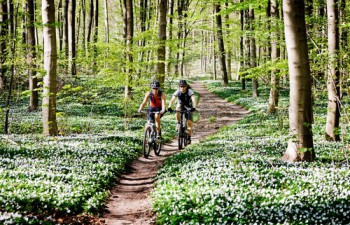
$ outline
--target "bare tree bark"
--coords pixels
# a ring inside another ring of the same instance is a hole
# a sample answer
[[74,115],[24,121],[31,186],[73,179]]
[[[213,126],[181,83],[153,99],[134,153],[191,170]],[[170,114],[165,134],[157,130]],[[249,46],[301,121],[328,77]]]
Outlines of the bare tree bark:
[[220,61],[222,77],[224,86],[227,86],[228,84],[228,77],[226,65],[226,55],[224,45],[223,35],[222,28],[222,18],[220,13],[221,9],[220,3],[215,3],[215,13],[217,29],[218,49],[218,53]]
[[339,54],[339,22],[337,6],[338,2],[337,0],[327,0],[327,9],[328,31],[328,49],[329,53],[328,74],[327,84],[328,96],[328,109],[326,127],[326,140],[339,141],[340,139],[339,131],[340,109],[340,80],[339,59],[337,55]]
[[99,18],[99,0],[95,0],[94,10],[93,14],[94,26],[93,38],[92,51],[92,58],[93,56],[92,63],[92,68],[94,73],[96,73],[97,69],[97,61],[96,63],[97,56],[98,56],[96,43],[98,42],[98,34],[99,24],[98,20]]
[[[278,25],[279,15],[278,4],[277,0],[271,0],[271,19],[272,23],[271,40],[271,61],[273,62],[279,59],[280,55],[279,40],[278,28],[277,30]],[[278,71],[274,68],[271,72],[271,82],[269,101],[267,111],[267,113],[276,113],[277,111],[278,102],[279,98],[279,77],[275,75]]]
[[89,12],[88,29],[87,36],[86,40],[88,45],[89,45],[91,41],[92,29],[93,24],[94,10],[94,0],[90,0],[90,8]]
[[36,57],[37,56],[35,46],[36,46],[35,31],[35,19],[34,0],[28,0],[27,11],[28,11],[27,32],[27,39],[28,53],[27,58],[29,65],[29,72],[28,70],[29,78],[29,88],[30,94],[29,111],[33,111],[38,109],[39,99],[38,92],[37,87],[38,89],[38,80],[36,76],[36,63],[35,65]]
[[283,156],[282,160],[291,162],[300,161],[311,161],[315,159],[315,154],[313,144],[312,126],[313,118],[312,113],[311,80],[309,63],[308,50],[305,22],[304,0],[283,0],[285,34],[288,57],[288,61],[290,81],[290,100],[289,113],[290,135],[292,138],[289,140],[287,149]]
[[159,46],[157,52],[157,58],[158,56],[157,63],[157,70],[156,72],[158,80],[163,88],[164,84],[165,78],[165,66],[166,46],[166,31],[167,21],[166,17],[167,11],[167,0],[160,0],[159,5],[159,15],[158,22],[159,26],[158,31]]
[[64,0],[59,0],[58,4],[57,21],[60,24],[58,28],[59,45],[59,50],[62,51],[63,49],[63,34],[64,24],[63,9],[63,5],[62,1]]
[[43,28],[44,50],[44,69],[46,73],[44,77],[43,88],[42,113],[43,129],[43,134],[46,135],[54,136],[58,134],[57,123],[56,118],[56,114],[57,76],[57,53],[56,38],[55,15],[55,9],[54,2],[50,0],[42,0],[42,10]]
[[108,6],[108,0],[104,0],[104,14],[105,18],[104,22],[105,28],[105,43],[109,43],[109,21]]
[[[255,29],[253,24],[255,15],[254,14],[254,10],[250,5],[248,14],[250,30],[251,34],[250,39],[250,67],[252,68],[256,67],[256,47],[254,29]],[[258,82],[257,78],[253,78],[252,81],[252,95],[253,97],[257,97],[259,96],[258,87]]]
[[134,28],[133,29],[134,24],[133,15],[133,1],[131,0],[124,0],[124,9],[125,7],[124,14],[125,19],[124,23],[126,48],[126,74],[125,95],[125,99],[130,99],[131,97],[131,89],[132,71],[133,57],[132,52],[133,54],[133,47],[132,49],[133,44]]
[[[241,33],[240,38],[240,72],[244,67],[244,55],[245,57],[244,50],[244,10],[240,10],[240,29]],[[246,85],[245,78],[243,77],[239,78],[241,79],[242,90],[244,90],[246,89]],[[244,2],[242,1],[244,0],[240,0],[240,3]]]
[[72,75],[76,75],[76,38],[76,32],[75,28],[76,24],[75,22],[76,6],[76,0],[67,0],[69,1],[68,10],[68,40],[69,60],[69,66],[71,74]]
[[8,34],[8,25],[7,27],[8,19],[8,13],[7,2],[5,1],[1,1],[0,4],[0,90],[4,90],[6,86],[6,78],[5,74],[8,69],[4,64],[6,60],[8,53],[6,49],[6,40],[8,40],[7,36]]

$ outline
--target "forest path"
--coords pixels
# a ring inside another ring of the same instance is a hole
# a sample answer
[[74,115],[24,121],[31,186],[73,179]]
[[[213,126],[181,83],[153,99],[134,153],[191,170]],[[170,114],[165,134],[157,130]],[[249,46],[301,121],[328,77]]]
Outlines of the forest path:
[[[141,156],[130,164],[126,171],[118,181],[117,185],[111,190],[111,194],[107,206],[107,212],[100,220],[101,224],[114,225],[148,225],[155,224],[155,216],[151,210],[151,200],[149,195],[153,188],[154,180],[159,168],[166,158],[174,154],[179,151],[177,147],[177,138],[171,142],[163,145],[160,156],[155,156],[153,150],[148,159]],[[222,126],[232,124],[242,118],[249,113],[246,109],[228,102],[209,92],[203,84],[197,81],[191,85],[192,89],[196,91],[200,96],[197,108],[200,114],[200,120],[194,124],[194,133],[192,139],[192,144],[198,143],[207,136],[214,133]]]

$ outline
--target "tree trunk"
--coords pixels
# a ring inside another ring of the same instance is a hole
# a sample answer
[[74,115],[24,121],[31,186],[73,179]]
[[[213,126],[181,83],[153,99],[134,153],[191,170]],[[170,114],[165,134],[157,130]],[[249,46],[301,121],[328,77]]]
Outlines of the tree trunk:
[[8,38],[8,27],[7,25],[8,21],[8,17],[7,2],[5,1],[1,1],[0,4],[0,54],[0,90],[4,90],[6,86],[6,76],[5,76],[7,69],[5,63],[7,56],[6,46]]
[[177,42],[177,52],[176,57],[175,72],[175,76],[182,76],[182,71],[180,71],[181,57],[181,43],[184,36],[183,21],[183,15],[184,5],[184,1],[178,1],[177,3],[178,23]]
[[85,54],[86,50],[86,4],[85,0],[82,0],[82,8],[81,6],[82,14],[82,47],[83,49],[82,54]]
[[125,99],[130,99],[131,97],[131,89],[132,71],[133,55],[132,57],[133,47],[132,49],[133,41],[134,30],[133,28],[134,24],[133,15],[133,1],[131,0],[124,0],[125,13],[124,18],[125,16],[125,23],[124,28],[125,26],[125,31],[126,53],[126,76],[125,95]]
[[76,0],[69,0],[68,11],[68,40],[69,60],[69,67],[71,71],[71,75],[76,75],[76,41],[75,37],[76,33],[75,27],[76,23],[75,24],[76,4]]
[[105,18],[104,22],[105,28],[105,43],[109,43],[109,23],[108,8],[108,0],[104,0],[104,10]]
[[327,84],[328,96],[328,109],[326,127],[326,140],[339,141],[340,139],[339,133],[340,107],[340,80],[339,61],[339,57],[336,55],[339,54],[339,23],[337,5],[338,4],[337,0],[327,0],[327,9],[328,31],[328,49],[329,53],[328,74]]
[[159,25],[158,32],[159,46],[157,52],[158,59],[157,62],[157,72],[156,72],[158,80],[163,88],[164,84],[165,78],[165,66],[166,46],[166,30],[167,22],[166,18],[167,10],[167,0],[160,0],[159,5],[159,19],[158,21]]
[[[240,30],[242,34],[243,35],[240,35],[240,67],[240,71],[242,71],[244,67],[244,55],[245,57],[244,50],[244,38],[243,34],[244,30],[244,10],[240,10]],[[243,77],[241,77],[242,90],[245,90],[246,88],[245,78]],[[240,0],[241,4],[243,1],[244,0]]]
[[94,0],[90,0],[90,8],[89,12],[88,29],[87,36],[86,40],[88,45],[89,45],[91,41],[92,29],[93,24],[94,10]]
[[98,23],[99,13],[99,0],[95,0],[94,10],[93,14],[94,26],[93,38],[92,51],[92,58],[93,56],[92,63],[92,67],[93,73],[95,73],[97,72],[97,68],[98,66],[96,61],[97,57],[98,56],[96,43],[98,42],[98,29],[99,21]]
[[36,76],[36,63],[35,65],[36,57],[36,52],[35,47],[36,43],[35,36],[35,29],[34,25],[35,23],[35,19],[34,0],[28,0],[27,11],[28,11],[27,32],[27,40],[28,52],[27,59],[29,66],[29,72],[28,70],[29,78],[29,88],[30,94],[29,111],[33,111],[38,109],[39,99],[38,92],[37,87],[38,89],[38,80]]
[[[250,39],[250,67],[252,68],[256,67],[256,47],[254,29],[254,24],[253,26],[254,18],[254,10],[250,5],[248,14],[250,30],[251,34]],[[257,97],[259,96],[258,87],[258,82],[257,78],[253,78],[252,81],[252,97]]]
[[[231,60],[232,52],[231,47],[230,45],[227,51],[227,67],[228,79],[231,80],[232,80],[232,68],[231,63],[232,65],[232,58]],[[227,14],[225,17],[226,23],[226,27],[227,31],[226,33],[229,38],[232,29],[230,27],[230,14]],[[225,4],[225,10],[227,10],[229,6],[227,2]]]
[[54,2],[50,0],[42,0],[42,10],[43,28],[44,50],[44,69],[46,73],[44,77],[43,88],[42,112],[43,130],[43,134],[46,135],[54,136],[58,134],[57,124],[56,117],[56,113],[57,75],[57,53],[56,38],[55,15],[55,9]]
[[[274,64],[274,61],[278,60],[280,56],[280,51],[278,43],[279,41],[279,36],[277,30],[278,23],[279,17],[278,4],[277,0],[271,0],[271,19],[272,23],[271,42],[271,60]],[[271,81],[270,85],[271,85],[270,91],[269,102],[268,106],[267,113],[276,113],[277,111],[278,102],[279,98],[279,77],[275,75],[278,71],[274,68],[271,72]]]
[[[68,29],[68,12],[69,0],[64,0],[63,17],[63,50],[65,54],[67,60],[69,56],[69,51],[68,42],[69,38]],[[67,67],[68,69],[68,66]]]
[[63,49],[63,27],[64,27],[63,23],[64,19],[63,14],[63,5],[62,0],[60,0],[58,3],[57,21],[59,25],[60,24],[58,28],[59,45],[59,50],[62,51]]
[[[168,38],[169,40],[173,40],[173,26],[174,8],[174,4],[175,0],[170,0],[169,11],[169,32]],[[171,68],[173,64],[172,63],[172,58],[173,46],[171,45],[169,45],[168,50],[168,58],[169,60],[167,66],[167,70],[168,74],[170,74]]]
[[224,86],[227,86],[228,84],[228,77],[226,65],[226,56],[225,52],[223,36],[222,27],[222,22],[221,13],[220,15],[221,8],[220,3],[216,3],[215,6],[215,13],[217,29],[218,49],[218,53],[220,61],[221,68],[221,72],[223,77],[223,82]]
[[315,154],[313,145],[312,124],[313,120],[312,111],[311,82],[310,69],[309,64],[308,49],[305,24],[304,0],[283,0],[284,19],[286,46],[288,55],[288,61],[290,81],[290,99],[289,114],[290,134],[291,138],[288,143],[288,147],[282,159],[282,160],[291,162],[300,161],[311,161],[315,159]]

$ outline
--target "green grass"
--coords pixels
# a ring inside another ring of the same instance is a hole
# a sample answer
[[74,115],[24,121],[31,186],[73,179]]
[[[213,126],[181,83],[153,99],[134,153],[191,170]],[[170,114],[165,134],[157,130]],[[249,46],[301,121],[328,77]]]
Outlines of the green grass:
[[[288,92],[284,91],[281,94],[280,108],[283,109],[276,115],[269,115],[265,114],[268,95],[268,89],[260,89],[261,97],[257,98],[251,98],[249,92],[242,92],[238,83],[230,83],[229,87],[221,88],[219,84],[214,82],[207,83],[210,90],[222,97],[244,105],[252,111],[250,115],[241,120],[238,124],[222,128],[218,133],[197,145],[192,145],[184,151],[167,159],[158,176],[155,190],[152,195],[153,199],[153,207],[157,214],[157,224],[346,224],[350,219],[350,177],[349,162],[347,158],[349,151],[349,138],[337,143],[324,141],[324,109],[315,107],[314,142],[317,160],[311,163],[300,163],[290,164],[280,160],[287,147],[288,135],[288,121],[287,114]],[[342,122],[342,131],[347,134],[350,130],[348,123]],[[324,107],[327,102],[316,102],[317,107]],[[344,105],[349,100],[344,98]]]

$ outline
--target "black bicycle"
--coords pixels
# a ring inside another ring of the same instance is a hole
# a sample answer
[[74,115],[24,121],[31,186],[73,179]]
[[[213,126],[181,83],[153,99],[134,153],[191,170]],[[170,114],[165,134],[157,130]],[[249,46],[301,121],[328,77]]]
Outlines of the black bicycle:
[[175,113],[178,112],[180,113],[180,118],[178,130],[178,149],[180,150],[184,147],[188,145],[190,142],[190,137],[187,128],[187,121],[188,115],[191,111],[191,108],[188,108],[184,106],[184,107],[181,108],[181,110],[173,110],[171,111]]
[[[144,131],[143,140],[143,153],[145,158],[149,158],[148,157],[152,148],[154,149],[154,151],[155,155],[159,156],[160,154],[162,144],[161,137],[156,138],[156,127],[154,119],[151,119],[155,117],[151,116],[149,117],[151,118],[147,118],[147,122],[146,122]],[[147,111],[141,111],[141,113],[146,113],[147,115]],[[160,112],[151,112],[154,114],[158,114]],[[161,135],[161,130],[160,133]]]

